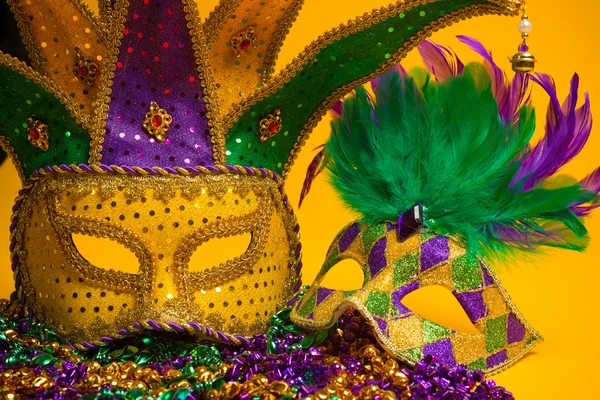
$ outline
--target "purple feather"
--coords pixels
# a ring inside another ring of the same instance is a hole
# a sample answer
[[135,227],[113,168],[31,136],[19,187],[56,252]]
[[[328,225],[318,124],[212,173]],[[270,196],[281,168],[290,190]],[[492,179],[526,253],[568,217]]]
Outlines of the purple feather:
[[580,184],[584,189],[592,192],[598,194],[598,196],[595,201],[588,205],[583,205],[583,203],[579,203],[573,204],[570,208],[577,216],[582,217],[586,216],[592,211],[600,206],[600,167],[593,172],[581,181]]
[[384,74],[376,77],[370,81],[371,89],[375,90],[377,86],[380,82],[383,75],[388,74],[393,72],[397,72],[400,76],[400,77],[404,78],[408,76],[407,72],[401,64],[396,64],[389,70]]
[[418,49],[419,52],[427,69],[434,75],[437,81],[442,81],[448,77],[462,74],[464,67],[464,65],[455,52],[450,49],[427,40],[420,42]]
[[320,149],[311,162],[307,170],[306,175],[301,192],[299,202],[299,208],[300,208],[305,198],[309,193],[311,189],[313,183],[316,178],[322,171],[325,165],[325,161],[323,149],[325,145],[323,144],[314,149],[315,150]]
[[523,105],[529,105],[531,102],[530,79],[528,74],[515,74],[510,84],[504,72],[494,61],[491,52],[486,49],[480,42],[473,38],[465,36],[456,36],[459,40],[484,58],[486,67],[492,79],[492,85],[493,93],[497,101],[499,110],[499,115],[504,122],[514,124],[518,122],[519,111]]
[[523,183],[523,190],[530,190],[539,182],[551,176],[578,154],[588,140],[592,126],[592,118],[589,97],[586,92],[584,104],[577,110],[576,105],[578,97],[579,78],[577,74],[573,76],[569,95],[561,107],[558,98],[554,81],[549,75],[537,74],[531,78],[546,91],[550,97],[550,102],[547,115],[545,135],[535,147],[523,158],[518,172],[513,179],[512,184]]

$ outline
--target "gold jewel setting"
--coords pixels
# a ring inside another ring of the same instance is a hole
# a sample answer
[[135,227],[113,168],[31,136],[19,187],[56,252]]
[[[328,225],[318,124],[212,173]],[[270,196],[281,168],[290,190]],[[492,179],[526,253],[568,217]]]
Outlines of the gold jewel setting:
[[282,126],[282,121],[280,109],[276,108],[273,112],[269,114],[263,119],[259,122],[260,128],[260,139],[262,143],[266,141],[275,135],[281,130]]
[[166,138],[166,134],[170,128],[173,119],[167,112],[166,110],[160,108],[156,102],[152,102],[149,110],[146,114],[143,124],[144,128],[150,136],[154,137],[158,142],[164,142]]
[[86,82],[90,87],[94,86],[95,81],[98,76],[99,69],[97,64],[90,59],[79,52],[77,52],[76,58],[73,67],[73,73],[81,80]]
[[240,33],[236,36],[231,39],[231,45],[234,52],[238,57],[245,53],[249,52],[256,47],[256,38],[254,28],[250,27],[245,31]]
[[48,126],[40,120],[35,118],[28,118],[28,141],[35,146],[43,150],[43,151],[47,151],[49,147],[49,143]]

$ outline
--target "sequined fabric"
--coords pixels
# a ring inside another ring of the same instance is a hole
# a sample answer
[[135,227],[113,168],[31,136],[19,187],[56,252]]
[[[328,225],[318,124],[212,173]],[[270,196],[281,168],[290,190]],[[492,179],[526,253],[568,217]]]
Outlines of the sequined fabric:
[[[212,165],[213,156],[205,104],[196,64],[193,46],[183,5],[179,0],[164,1],[133,1],[128,11],[112,86],[112,93],[102,153],[102,162],[107,164],[168,167],[175,165],[185,166]],[[172,116],[173,122],[164,142],[157,141],[142,130],[142,122],[151,102],[155,102]]]
[[[206,337],[206,331],[192,328],[205,325],[229,335],[250,335],[264,330],[269,317],[286,305],[298,280],[296,249],[297,241],[294,218],[284,206],[276,183],[269,178],[230,174],[183,177],[136,177],[97,175],[85,176],[67,175],[45,176],[21,205],[16,217],[14,250],[18,284],[29,308],[42,320],[73,343],[98,342],[104,336],[123,336],[120,330],[151,319],[151,325],[173,323],[188,327],[188,333]],[[131,250],[140,264],[136,271],[123,271],[117,258],[108,265],[93,265],[83,257],[71,239],[74,233],[112,240]],[[191,269],[189,262],[196,250],[214,239],[245,234],[252,235],[247,250],[228,255],[228,260],[220,265],[206,265],[201,269]]]
[[[373,327],[382,346],[406,362],[415,363],[426,355],[435,356],[449,366],[465,364],[471,369],[479,369],[493,373],[508,367],[532,348],[542,338],[526,322],[507,296],[499,281],[484,263],[475,256],[470,255],[462,245],[453,239],[429,233],[417,234],[402,242],[398,240],[396,229],[388,229],[392,224],[368,225],[354,222],[341,232],[332,245],[322,269],[310,289],[292,312],[292,320],[302,326],[321,329],[332,325],[341,313],[348,307],[355,307],[367,318]],[[402,303],[403,298],[418,289],[430,285],[440,285],[450,290],[480,334],[463,333],[432,322],[413,312]],[[362,289],[350,291],[333,290],[320,285],[330,269],[343,259],[353,259],[363,266],[366,281]]]

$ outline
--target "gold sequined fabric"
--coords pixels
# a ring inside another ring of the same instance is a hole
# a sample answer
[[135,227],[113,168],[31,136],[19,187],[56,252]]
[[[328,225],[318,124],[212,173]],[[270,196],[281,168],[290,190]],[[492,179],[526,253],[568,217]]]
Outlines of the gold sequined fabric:
[[[15,217],[18,222],[13,235],[16,241],[13,257],[17,258],[17,274],[28,306],[37,317],[71,341],[96,343],[104,336],[119,336],[121,328],[178,330],[180,326],[190,334],[206,335],[205,325],[225,335],[250,335],[264,330],[269,317],[286,304],[297,281],[295,219],[285,206],[277,184],[269,177],[230,174],[179,176],[117,176],[89,174],[48,175],[38,181],[24,200]],[[79,252],[72,239],[75,233],[113,240],[132,251],[140,262],[138,271],[122,271],[118,259],[109,267],[92,265]],[[247,250],[241,254],[230,254],[227,262],[197,270],[189,268],[190,257],[203,245],[214,239],[244,234],[252,235]],[[178,325],[169,329],[170,322]]]

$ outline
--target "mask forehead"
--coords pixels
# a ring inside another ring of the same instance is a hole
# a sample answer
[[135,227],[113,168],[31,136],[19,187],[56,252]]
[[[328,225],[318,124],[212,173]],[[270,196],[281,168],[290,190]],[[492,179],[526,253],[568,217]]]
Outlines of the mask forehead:
[[[22,268],[28,298],[37,315],[42,315],[49,321],[60,320],[62,325],[67,325],[65,332],[80,341],[82,335],[70,332],[69,324],[86,327],[85,339],[115,326],[124,327],[141,320],[173,321],[177,323],[199,321],[216,329],[242,334],[258,332],[264,327],[268,318],[285,304],[292,292],[297,280],[295,269],[297,236],[294,231],[295,221],[284,205],[276,182],[262,177],[224,174],[213,176],[170,177],[93,176],[63,177],[39,181],[27,202],[21,206],[21,215],[27,215],[28,223],[22,227],[25,239],[22,244],[25,264]],[[139,260],[139,271],[134,273],[121,272],[116,259],[113,271],[92,265],[80,255],[70,238],[75,233],[101,237],[117,241],[134,252]],[[241,234],[250,233],[250,243],[245,254],[231,254],[227,262],[199,271],[191,271],[188,266],[190,258],[199,247],[213,239]],[[86,329],[93,325],[98,329]]]

